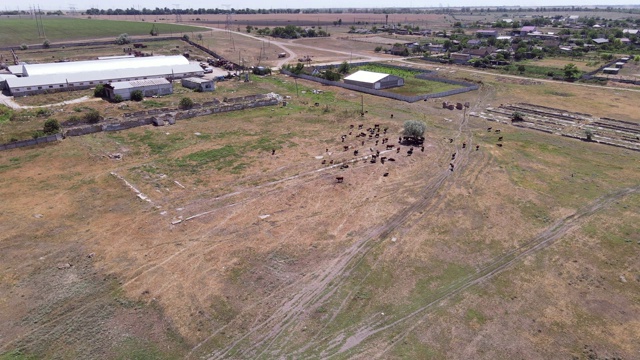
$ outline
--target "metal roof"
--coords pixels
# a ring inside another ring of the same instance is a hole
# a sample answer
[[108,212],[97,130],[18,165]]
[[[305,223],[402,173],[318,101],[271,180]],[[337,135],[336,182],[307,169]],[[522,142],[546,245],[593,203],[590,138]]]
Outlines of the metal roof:
[[185,78],[182,80],[189,81],[200,84],[205,83],[211,82],[213,81],[212,79],[208,79],[196,77],[187,77],[189,78]]
[[391,75],[390,74],[380,73],[360,70],[344,78],[344,80],[356,81],[360,82],[369,83],[374,83],[381,80],[386,77]]
[[95,60],[68,62],[37,64],[24,64],[25,76],[47,75],[60,74],[72,74],[84,72],[99,72],[109,70],[136,69],[152,67],[184,65],[189,64],[188,59],[181,55],[173,56],[159,56],[128,58],[123,58],[100,60]]
[[148,86],[163,85],[170,84],[170,82],[164,78],[156,78],[152,79],[148,79],[129,81],[117,82],[111,83],[109,86],[115,90]]
[[71,74],[65,74],[45,75],[13,78],[7,79],[7,83],[11,88],[43,86],[71,83],[92,82],[110,82],[114,80],[133,79],[147,77],[163,77],[178,74],[190,73],[203,74],[202,68],[196,62],[184,65],[166,66],[132,69],[107,70],[96,72],[83,72]]
[[13,74],[23,74],[23,65],[10,65],[12,66],[8,66],[8,70]]

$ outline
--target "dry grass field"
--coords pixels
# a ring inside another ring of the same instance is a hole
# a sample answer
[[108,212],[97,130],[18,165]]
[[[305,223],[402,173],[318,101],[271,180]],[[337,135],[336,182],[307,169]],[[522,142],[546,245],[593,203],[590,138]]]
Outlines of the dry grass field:
[[[640,123],[637,112],[638,89],[611,88],[492,75],[469,68],[445,67],[420,61],[398,63],[436,70],[445,78],[478,82],[480,90],[442,99],[405,103],[278,75],[218,83],[214,93],[195,93],[176,85],[172,96],[115,104],[99,101],[55,107],[49,111],[21,110],[12,122],[0,113],[0,140],[29,135],[51,117],[63,121],[92,107],[108,118],[144,109],[175,106],[184,95],[197,102],[271,92],[285,96],[288,104],[180,120],[174,126],[146,127],[67,138],[61,142],[0,152],[0,359],[277,359],[470,359],[632,359],[640,357],[640,153],[468,117],[469,112],[510,103],[526,103]],[[350,59],[352,49],[359,58],[378,56],[360,42],[336,38],[270,42],[214,30],[203,34],[202,43],[231,50],[223,56],[273,64],[271,56],[283,48],[299,55],[313,55],[314,62]],[[427,124],[424,148],[398,143],[406,120],[421,120]],[[356,135],[377,124],[393,148]],[[442,101],[471,103],[467,111],[442,109]],[[370,162],[376,150],[388,161]],[[35,103],[52,100],[45,95],[27,101]]]
[[[494,124],[441,108],[439,102],[402,103],[364,95],[365,116],[360,118],[361,94],[324,86],[322,95],[310,92],[319,85],[299,80],[299,98],[291,78],[274,76],[221,84],[217,97],[270,92],[291,96],[288,105],[184,120],[172,127],[150,127],[67,139],[58,144],[0,152],[0,194],[5,200],[1,215],[0,322],[1,358],[181,358],[244,359],[289,357],[302,358],[544,358],[637,357],[640,317],[639,154],[619,149],[501,125],[504,147],[495,147],[498,135],[485,129]],[[487,75],[446,73],[483,81],[482,90],[453,97],[449,101],[470,101],[473,109],[516,100],[635,121],[635,93],[601,89],[597,98],[589,97],[595,90],[567,84],[524,85],[499,81]],[[396,145],[404,120],[415,119],[427,122],[425,149],[408,156],[404,144],[400,153],[348,135],[343,145],[339,137],[350,132],[350,124],[388,128],[389,143]],[[383,164],[366,161],[372,147],[397,160]],[[112,172],[122,177],[150,199],[143,202]],[[344,170],[329,162],[354,161]],[[123,160],[111,160],[108,154],[123,153]],[[558,91],[572,96],[551,95]]]

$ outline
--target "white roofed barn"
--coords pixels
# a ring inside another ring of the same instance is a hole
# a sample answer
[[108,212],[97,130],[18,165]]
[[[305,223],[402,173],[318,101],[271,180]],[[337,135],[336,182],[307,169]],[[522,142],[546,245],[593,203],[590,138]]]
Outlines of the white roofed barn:
[[14,74],[21,77],[7,79],[7,86],[13,96],[22,96],[53,91],[65,91],[85,89],[94,87],[99,84],[106,84],[115,82],[141,80],[160,78],[167,78],[171,79],[203,75],[203,70],[198,64],[189,62],[185,57],[180,56],[161,56],[85,61],[39,64],[26,64],[14,69]]
[[344,83],[377,90],[402,86],[404,85],[404,79],[400,77],[388,74],[360,70],[344,78]]

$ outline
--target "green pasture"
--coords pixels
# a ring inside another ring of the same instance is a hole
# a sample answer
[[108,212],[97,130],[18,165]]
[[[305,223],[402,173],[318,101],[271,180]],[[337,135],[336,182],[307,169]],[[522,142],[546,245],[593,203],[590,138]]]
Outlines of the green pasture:
[[[204,30],[197,27],[182,25],[159,23],[103,20],[91,19],[56,18],[43,18],[42,22],[47,39],[51,42],[58,42],[76,40],[102,38],[115,38],[123,32],[133,36],[140,35],[149,35],[154,24],[159,32],[159,36],[179,35],[196,31]],[[32,44],[39,45],[43,43],[44,38],[39,36],[36,21],[31,19],[0,18],[0,46],[18,46],[22,44]]]

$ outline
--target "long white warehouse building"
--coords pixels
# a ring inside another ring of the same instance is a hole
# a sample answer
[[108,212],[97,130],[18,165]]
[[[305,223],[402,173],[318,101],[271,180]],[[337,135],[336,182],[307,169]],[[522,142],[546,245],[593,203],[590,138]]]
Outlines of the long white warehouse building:
[[104,84],[122,81],[140,80],[158,78],[168,78],[173,79],[203,75],[203,70],[198,64],[189,62],[185,57],[179,55],[175,56],[160,56],[68,62],[39,64],[28,64],[10,67],[11,72],[19,77],[5,79],[7,88],[13,96],[22,96],[46,92],[59,91],[79,90],[93,87],[99,84]]

